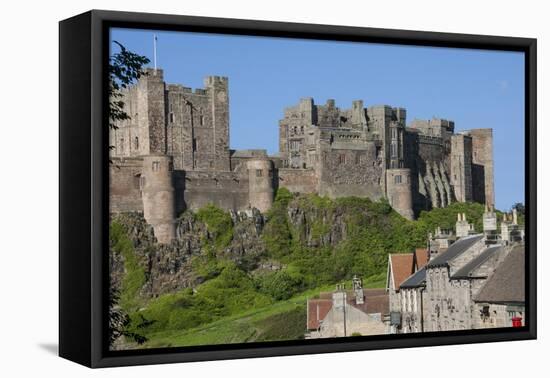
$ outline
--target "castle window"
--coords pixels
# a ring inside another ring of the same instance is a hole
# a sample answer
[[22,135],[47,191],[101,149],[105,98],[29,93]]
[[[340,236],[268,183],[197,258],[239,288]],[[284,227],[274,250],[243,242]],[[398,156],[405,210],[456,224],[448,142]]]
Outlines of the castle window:
[[154,171],[155,172],[160,170],[160,162],[158,161],[154,161],[152,164],[152,171]]
[[401,184],[402,180],[402,176],[400,175],[396,175],[394,178],[394,183],[397,184]]
[[396,157],[397,155],[397,145],[392,143],[390,147],[390,152],[392,157]]
[[346,162],[346,155],[344,154],[340,154],[339,157],[339,163],[341,164],[345,164]]
[[168,165],[168,171],[173,171],[174,167],[173,162],[169,162]]
[[396,128],[392,128],[391,131],[391,135],[392,139],[397,139],[397,130]]
[[134,139],[134,149],[137,150],[139,149],[139,138],[136,136]]
[[202,116],[199,116],[199,123],[202,127],[204,124],[204,116],[200,115]]
[[358,154],[355,157],[355,164],[359,165],[360,164],[362,163],[362,156]]
[[124,140],[122,137],[120,140],[119,150],[120,148],[120,153],[124,153]]
[[139,182],[140,188],[142,191],[145,186],[146,180],[145,182],[145,177],[143,176],[139,176],[140,181]]
[[301,126],[300,130],[301,134],[304,134],[304,126]]
[[196,151],[197,149],[197,139],[195,138],[193,138],[192,147],[193,151]]
[[169,115],[169,121],[170,123],[174,123],[174,113],[171,112]]
[[257,169],[256,172],[256,177],[261,177],[263,176],[263,172],[262,169]]

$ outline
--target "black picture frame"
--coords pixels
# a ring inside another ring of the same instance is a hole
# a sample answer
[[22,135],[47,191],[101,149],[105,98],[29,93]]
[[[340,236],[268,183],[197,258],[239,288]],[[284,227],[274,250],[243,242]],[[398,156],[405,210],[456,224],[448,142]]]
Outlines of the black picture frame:
[[[305,24],[93,10],[60,22],[59,49],[59,128],[60,187],[59,198],[59,352],[60,356],[89,367],[102,367],[289,355],[488,342],[535,339],[537,334],[536,278],[536,143],[537,39],[506,37]],[[300,341],[277,342],[110,352],[106,346],[106,290],[108,282],[108,258],[105,252],[108,248],[108,142],[108,128],[101,126],[106,124],[106,68],[108,60],[108,31],[112,26],[148,29],[343,41],[372,42],[388,44],[514,51],[525,52],[525,139],[526,247],[529,252],[526,256],[526,326],[520,328],[441,332],[429,332],[418,334],[388,335]]]

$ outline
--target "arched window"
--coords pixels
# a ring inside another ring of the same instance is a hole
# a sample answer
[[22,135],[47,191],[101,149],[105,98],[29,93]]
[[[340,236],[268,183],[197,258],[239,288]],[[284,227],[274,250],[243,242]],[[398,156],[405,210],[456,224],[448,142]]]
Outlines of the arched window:
[[134,149],[137,150],[139,149],[139,138],[136,136],[134,139]]

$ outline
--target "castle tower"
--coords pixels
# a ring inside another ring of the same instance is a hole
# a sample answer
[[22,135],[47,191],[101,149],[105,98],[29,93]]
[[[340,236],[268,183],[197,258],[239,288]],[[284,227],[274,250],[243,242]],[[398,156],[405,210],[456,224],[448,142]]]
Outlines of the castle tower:
[[168,244],[175,238],[175,201],[173,179],[173,161],[171,156],[159,154],[149,155],[143,157],[142,180],[142,195],[144,214],[146,221],[153,226],[154,232],[159,243]]
[[209,97],[209,103],[210,107],[207,111],[211,112],[210,116],[212,131],[210,141],[205,141],[206,146],[210,149],[213,159],[209,162],[214,170],[221,171],[230,171],[229,133],[229,109],[228,86],[228,77],[210,76],[204,80],[205,88]]
[[493,150],[493,133],[490,127],[485,129],[474,129],[467,131],[472,139],[472,170],[473,192],[473,200],[477,202],[484,203],[491,207],[495,206],[494,189],[494,173]]
[[[143,154],[151,154],[166,153],[166,137],[165,102],[165,85],[163,77],[163,71],[160,69],[154,69],[148,68],[143,76],[137,81],[137,120],[139,127],[139,138],[143,147],[140,152]],[[136,116],[131,114],[131,118]]]
[[249,204],[251,208],[256,208],[264,213],[270,209],[273,203],[274,196],[273,181],[273,170],[272,161],[265,158],[258,158],[247,161],[247,166],[249,178]]
[[412,203],[411,176],[410,168],[401,168],[399,169],[390,169],[386,170],[386,175],[387,197],[391,206],[400,214],[404,217],[411,220],[414,219],[414,215]]
[[451,152],[450,163],[451,177],[450,181],[453,188],[456,200],[460,202],[468,202],[473,200],[472,189],[472,139],[470,136],[461,134],[451,135]]

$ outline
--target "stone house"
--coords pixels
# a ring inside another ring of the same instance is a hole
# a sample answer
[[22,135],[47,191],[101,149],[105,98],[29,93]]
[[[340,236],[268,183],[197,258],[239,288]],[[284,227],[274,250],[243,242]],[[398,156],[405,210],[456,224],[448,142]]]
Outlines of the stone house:
[[[391,331],[399,333],[458,330],[472,329],[494,326],[511,326],[511,317],[524,317],[524,285],[518,283],[524,275],[524,257],[521,252],[524,248],[522,240],[508,238],[504,239],[498,237],[495,212],[487,208],[484,217],[484,234],[472,234],[473,227],[464,225],[465,218],[463,214],[458,216],[456,228],[458,234],[466,235],[458,238],[450,232],[437,231],[430,241],[429,260],[425,266],[401,281],[398,287],[391,287],[394,281],[389,277],[391,317]],[[513,235],[520,235],[520,227],[514,219],[508,228],[516,231]],[[395,262],[390,254],[390,268],[395,269]],[[507,280],[506,284],[494,284],[499,280]],[[444,243],[445,235],[449,236]],[[513,261],[509,256],[514,256]]]
[[340,337],[360,335],[375,335],[388,333],[388,323],[387,318],[389,310],[388,301],[388,296],[384,289],[363,289],[355,284],[354,290],[345,290],[341,285],[333,293],[321,293],[318,299],[311,299],[307,301],[307,328],[306,339]]
[[390,317],[390,333],[400,333],[417,332],[421,331],[421,324],[420,317],[422,305],[422,299],[421,294],[417,288],[411,285],[424,275],[425,272],[424,267],[428,261],[429,256],[428,250],[419,248],[412,253],[394,254],[390,254],[388,260],[388,269],[386,289],[389,295]]
[[474,327],[479,328],[509,327],[514,326],[513,322],[516,321],[518,326],[525,325],[525,250],[524,245],[516,245],[511,250],[504,260],[496,269],[493,275],[489,278],[484,286],[474,297],[475,306],[473,315]]

